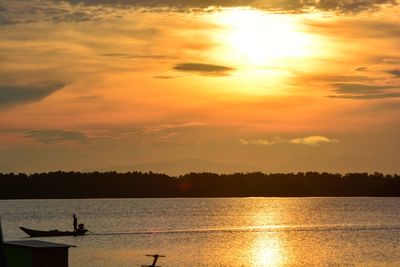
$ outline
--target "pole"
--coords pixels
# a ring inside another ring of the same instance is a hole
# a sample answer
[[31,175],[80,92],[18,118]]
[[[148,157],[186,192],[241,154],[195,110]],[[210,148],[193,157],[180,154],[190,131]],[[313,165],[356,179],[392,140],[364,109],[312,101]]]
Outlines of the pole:
[[153,257],[154,259],[152,264],[150,265],[141,265],[144,267],[144,266],[149,267],[161,267],[156,265],[156,264],[159,257],[165,257],[165,255],[153,254],[155,255],[144,255],[148,257]]
[[3,235],[2,233],[1,216],[0,218],[0,267],[6,267],[6,261],[4,249]]

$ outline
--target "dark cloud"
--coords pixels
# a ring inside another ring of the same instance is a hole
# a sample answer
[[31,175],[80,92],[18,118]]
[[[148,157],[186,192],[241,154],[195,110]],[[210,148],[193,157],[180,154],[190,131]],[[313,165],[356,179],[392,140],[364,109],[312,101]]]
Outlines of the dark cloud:
[[180,71],[188,72],[192,72],[204,75],[221,76],[223,76],[230,75],[228,74],[236,69],[224,66],[210,64],[192,63],[181,63],[183,64],[178,64],[174,66],[174,69]]
[[[15,24],[15,21],[9,18],[4,16],[4,15],[0,13],[0,26],[10,25]],[[4,12],[5,11],[0,11],[0,12]]]
[[345,12],[350,12],[354,13],[364,11],[364,10],[375,9],[384,4],[390,4],[394,5],[397,4],[397,0],[320,0],[310,1],[319,3],[314,6],[317,8],[323,10],[333,10]]
[[368,69],[368,67],[362,66],[358,67],[354,70],[362,72],[363,71],[367,71]]
[[332,85],[337,88],[332,91],[338,94],[329,96],[329,97],[336,98],[360,99],[374,99],[393,98],[400,97],[400,93],[398,88],[394,86],[389,86],[371,85],[352,83],[337,83]]
[[57,23],[66,22],[84,22],[89,21],[93,19],[93,15],[88,12],[76,11],[77,12],[72,12],[64,14],[57,15],[53,15],[51,18],[53,22]]
[[335,83],[337,84],[333,84],[336,88],[334,91],[338,93],[347,94],[365,94],[380,93],[388,89],[395,88],[392,86],[383,86],[369,85],[353,83]]
[[390,70],[386,71],[387,73],[392,75],[393,76],[397,78],[400,78],[400,69],[393,69],[395,70]]
[[[326,11],[351,12],[353,13],[371,9],[375,9],[384,4],[397,4],[397,0],[313,0],[66,0],[70,3],[74,4],[97,5],[105,5],[118,6],[122,5],[135,7],[152,8],[167,8],[179,10],[213,7],[234,7],[245,6],[262,9],[270,11],[295,12],[313,10],[317,9]],[[57,2],[61,0],[53,0]]]
[[379,94],[375,94],[357,95],[332,95],[328,97],[334,98],[338,98],[355,99],[360,99],[369,100],[378,99],[391,98],[395,98],[400,97],[400,93],[383,93]]
[[54,92],[61,89],[64,85],[60,84],[50,85],[17,85],[0,85],[0,108],[5,107],[13,106],[38,101],[48,96]]
[[54,130],[31,130],[26,132],[25,131],[25,136],[34,140],[40,143],[49,144],[57,143],[62,142],[73,142],[86,143],[89,141],[88,137],[84,133],[77,131]]
[[328,97],[336,98],[340,98],[357,99],[366,99],[364,100],[373,99],[378,99],[389,98],[400,97],[400,93],[386,93],[382,94],[378,94],[360,95],[332,95]]
[[[400,0],[49,0],[45,1],[37,0],[29,1],[5,1],[0,7],[0,26],[4,25],[42,21],[57,23],[70,22],[75,22],[77,23],[102,19],[106,16],[112,14],[116,17],[124,17],[123,13],[117,11],[125,11],[130,8],[143,10],[145,11],[149,10],[157,12],[167,11],[180,12],[211,12],[220,8],[239,7],[249,7],[267,11],[268,12],[291,13],[299,13],[316,11],[333,11],[339,13],[355,13],[367,10],[374,10],[385,4],[395,5]],[[68,7],[65,3],[72,4]]]
[[5,1],[3,6],[0,7],[0,25],[22,24],[43,21],[56,23],[71,22],[82,22],[100,19],[103,16],[108,14],[102,7],[80,7],[72,8],[60,3],[63,1],[57,1],[61,4],[54,3],[54,1],[44,1],[32,0],[30,1]]

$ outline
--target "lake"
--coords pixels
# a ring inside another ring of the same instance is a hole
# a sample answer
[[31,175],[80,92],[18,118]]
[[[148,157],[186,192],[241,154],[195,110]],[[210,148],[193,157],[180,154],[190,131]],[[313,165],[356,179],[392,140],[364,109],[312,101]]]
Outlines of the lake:
[[17,226],[23,226],[35,229],[46,229],[72,230],[72,214],[76,212],[79,220],[93,233],[82,237],[57,237],[36,239],[74,245],[69,254],[70,266],[106,266],[138,266],[151,263],[152,259],[143,255],[157,253],[167,256],[159,260],[158,265],[164,266],[282,266],[339,265],[400,266],[400,198],[199,198],[195,199],[88,199],[66,200],[0,200],[0,213],[3,223],[3,232],[6,240],[26,239],[26,235]]

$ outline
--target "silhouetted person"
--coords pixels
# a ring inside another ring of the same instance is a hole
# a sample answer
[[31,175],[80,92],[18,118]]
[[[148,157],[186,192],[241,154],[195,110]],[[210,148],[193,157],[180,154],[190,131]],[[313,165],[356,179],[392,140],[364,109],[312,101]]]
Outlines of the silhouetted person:
[[76,216],[74,213],[73,218],[73,225],[74,231],[77,231],[78,227],[77,229],[78,223],[78,221]]

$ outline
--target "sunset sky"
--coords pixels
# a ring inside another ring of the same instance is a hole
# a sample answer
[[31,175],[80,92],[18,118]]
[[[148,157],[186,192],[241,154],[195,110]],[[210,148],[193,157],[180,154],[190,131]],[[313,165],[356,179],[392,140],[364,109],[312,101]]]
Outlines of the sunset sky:
[[400,172],[400,15],[400,9],[395,0],[205,0],[68,0],[1,0],[0,6],[0,172],[36,172],[56,170],[99,170],[110,167],[187,159],[195,159],[249,166],[250,169],[268,172],[324,171],[333,172]]

